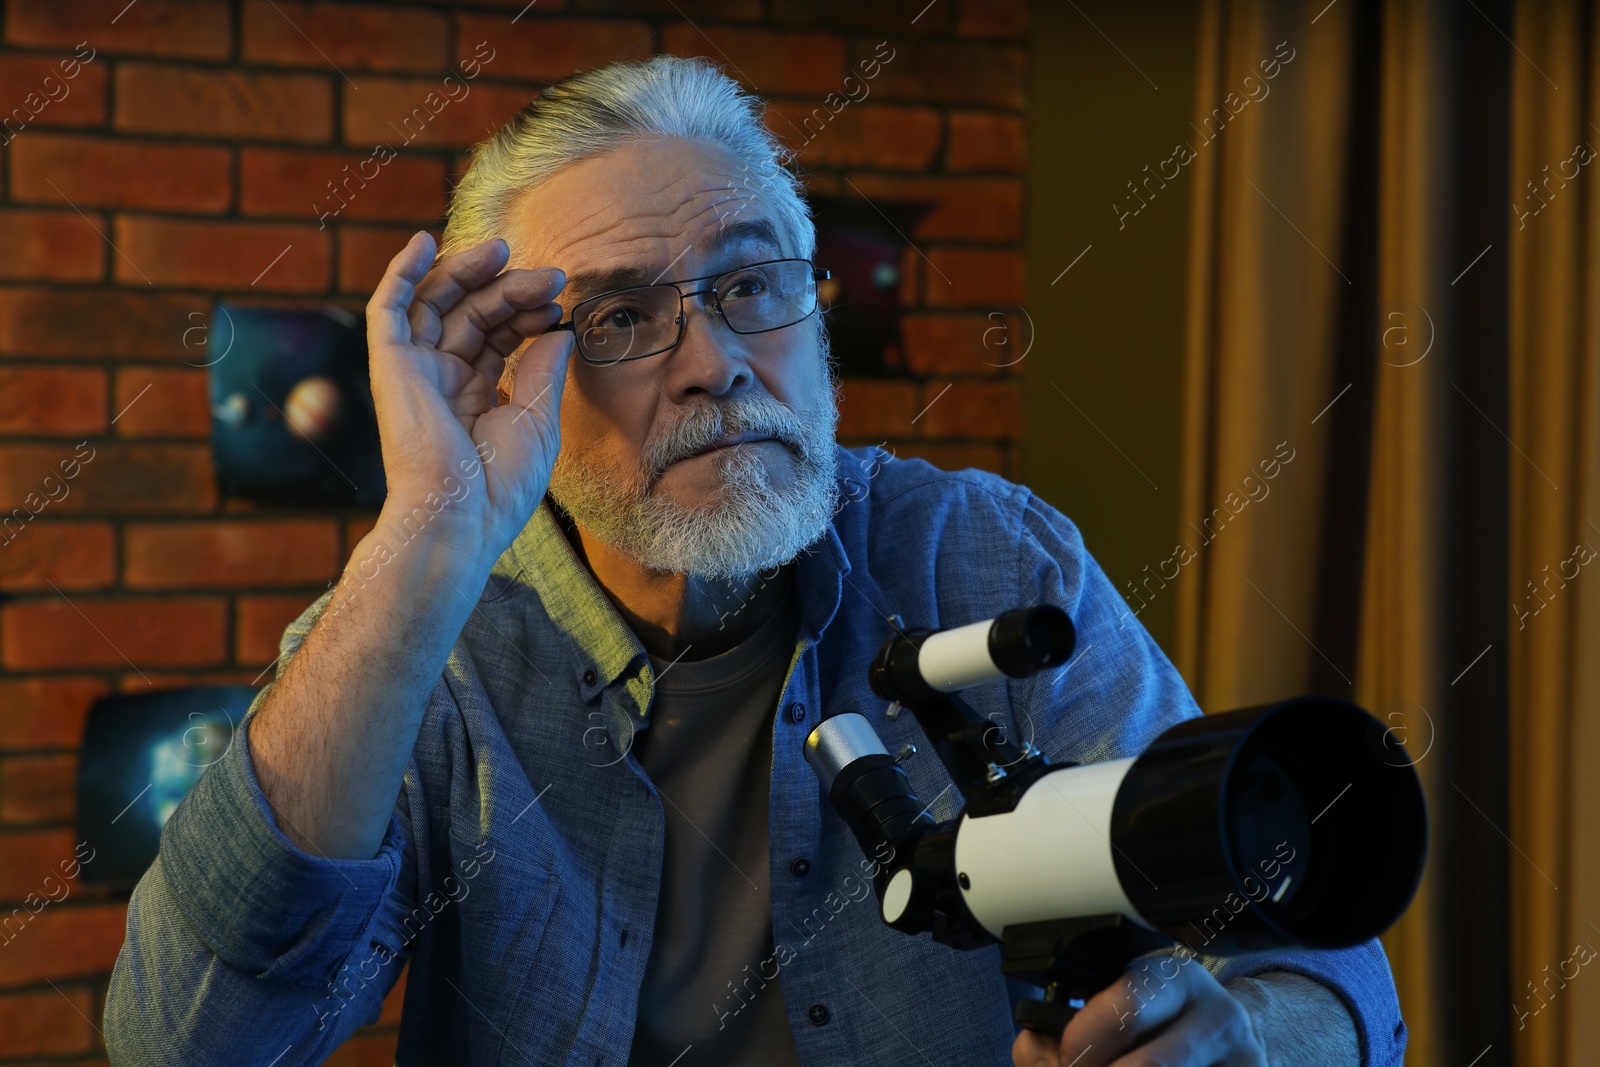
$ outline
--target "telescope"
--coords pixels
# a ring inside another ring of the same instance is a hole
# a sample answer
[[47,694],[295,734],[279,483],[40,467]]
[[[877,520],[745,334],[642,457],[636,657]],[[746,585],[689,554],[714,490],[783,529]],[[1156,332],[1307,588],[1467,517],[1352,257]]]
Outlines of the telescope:
[[866,856],[890,844],[894,858],[873,880],[883,923],[964,951],[1000,944],[1002,972],[1043,989],[1044,996],[1018,1002],[1014,1021],[1028,1029],[1057,1037],[1088,998],[1114,983],[1136,956],[1177,945],[1228,955],[1287,948],[1333,949],[1354,946],[1382,933],[1405,911],[1421,879],[1427,835],[1422,787],[1412,763],[1377,719],[1351,702],[1312,695],[1185,720],[1165,730],[1136,757],[1086,764],[1051,761],[1029,741],[1019,744],[954,693],[988,681],[1024,677],[1068,662],[1077,638],[1066,612],[1044,603],[942,631],[896,627],[869,667],[869,683],[892,721],[909,708],[965,803],[954,819],[936,823],[912,790],[900,756],[890,756],[866,715],[848,711],[826,718],[806,737],[805,757]]

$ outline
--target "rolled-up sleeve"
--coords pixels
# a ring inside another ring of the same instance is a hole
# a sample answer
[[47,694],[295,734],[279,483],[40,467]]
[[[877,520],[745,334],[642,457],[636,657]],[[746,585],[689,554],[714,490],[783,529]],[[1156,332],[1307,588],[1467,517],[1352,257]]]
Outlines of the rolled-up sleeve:
[[[105,1008],[105,1036],[109,1058],[117,1064],[318,1063],[356,1027],[375,1019],[401,968],[392,941],[380,928],[413,874],[408,791],[403,788],[377,855],[365,860],[334,859],[299,849],[280,830],[254,772],[248,742],[250,724],[276,680],[256,695],[224,755],[208,768],[162,828],[158,858],[141,878],[130,900],[125,940],[114,967]],[[308,608],[283,635],[277,678],[327,602],[326,595]],[[356,985],[336,982],[357,953],[376,959],[373,975]]]
[[1259,975],[1269,971],[1285,971],[1308,977],[1333,991],[1345,1005],[1355,1025],[1362,1067],[1401,1067],[1408,1033],[1400,1014],[1397,993],[1385,951],[1377,937],[1346,949],[1287,951],[1234,956],[1199,955],[1198,959],[1223,985],[1237,978]]
[[378,855],[366,860],[334,859],[300,850],[278,828],[250,763],[247,716],[225,756],[208,770],[162,828],[160,851],[164,875],[189,924],[208,948],[229,964],[259,978],[305,987],[324,987],[346,953],[369,932],[378,905],[398,884],[405,839],[397,814],[392,816]]

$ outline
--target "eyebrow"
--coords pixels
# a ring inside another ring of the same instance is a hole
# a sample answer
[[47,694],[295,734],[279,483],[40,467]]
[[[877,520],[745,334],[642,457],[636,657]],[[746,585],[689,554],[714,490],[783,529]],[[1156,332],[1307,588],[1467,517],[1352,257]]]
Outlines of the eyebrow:
[[[660,282],[662,273],[641,265],[628,265],[607,269],[576,272],[570,275],[561,295],[567,298],[561,303],[570,307],[587,298],[617,289]],[[782,256],[782,248],[775,225],[764,217],[736,222],[720,228],[717,234],[708,242],[703,251],[708,258],[718,257],[734,246],[752,243],[767,244],[778,258]]]

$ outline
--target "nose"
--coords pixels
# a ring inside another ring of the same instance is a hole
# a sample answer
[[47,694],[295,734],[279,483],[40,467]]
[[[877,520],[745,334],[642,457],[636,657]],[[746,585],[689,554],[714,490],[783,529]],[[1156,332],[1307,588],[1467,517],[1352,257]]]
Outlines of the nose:
[[754,380],[746,338],[729,328],[707,295],[688,298],[682,302],[680,313],[685,319],[682,336],[677,346],[664,354],[665,393],[677,404],[698,393],[720,396],[734,389],[749,385]]

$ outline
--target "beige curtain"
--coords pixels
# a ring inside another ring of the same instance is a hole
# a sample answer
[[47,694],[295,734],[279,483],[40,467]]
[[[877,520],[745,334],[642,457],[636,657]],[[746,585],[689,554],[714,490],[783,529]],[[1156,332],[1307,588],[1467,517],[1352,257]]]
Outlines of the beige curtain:
[[[1449,339],[1435,337],[1428,355],[1412,366],[1406,347],[1428,346],[1427,308],[1438,307],[1437,216],[1430,208],[1430,190],[1439,188],[1441,101],[1429,92],[1432,55],[1419,16],[1387,15],[1397,33],[1382,56],[1380,239],[1376,279],[1344,238],[1351,191],[1351,126],[1370,117],[1354,114],[1353,57],[1358,48],[1355,4],[1327,11],[1312,25],[1317,6],[1212,2],[1204,4],[1197,113],[1201,127],[1242,75],[1286,40],[1296,56],[1274,81],[1273,90],[1201,149],[1193,196],[1182,537],[1207,516],[1284,442],[1296,457],[1269,482],[1270,490],[1197,546],[1197,579],[1180,585],[1178,664],[1204,708],[1219,711],[1323,688],[1425,733],[1447,680],[1437,645],[1437,573],[1429,546],[1438,543],[1437,467],[1450,459],[1427,446],[1448,380]],[[1434,1040],[1443,1012],[1431,965],[1433,899],[1450,888],[1433,862],[1408,915],[1384,937],[1410,1030],[1408,1063],[1444,1064]],[[1331,538],[1369,539],[1372,551],[1360,576],[1360,653],[1322,641],[1320,566]],[[1337,430],[1358,407],[1372,411],[1368,522],[1364,531],[1328,513],[1329,484],[1341,463]],[[1395,353],[1360,383],[1342,371],[1340,308],[1361,298],[1395,302],[1390,346],[1361,353],[1376,364],[1378,351]],[[1418,763],[1433,811],[1443,800],[1428,758]]]
[[1600,77],[1600,21],[1592,4],[1519,4],[1513,36],[1522,54],[1512,66],[1511,192],[1524,211],[1510,232],[1510,438],[1523,452],[1510,467],[1510,572],[1512,606],[1531,613],[1510,631],[1512,837],[1526,854],[1511,863],[1513,996],[1521,996],[1529,981],[1547,991],[1549,1026],[1528,1025],[1515,1033],[1520,1064],[1600,1064],[1600,973],[1544,984],[1550,973],[1571,975],[1578,945],[1600,952],[1600,734],[1600,567],[1581,563],[1600,559],[1600,202],[1593,170],[1600,168]]
[[[1390,723],[1417,762],[1429,799],[1433,847],[1423,884],[1409,913],[1385,936],[1411,1035],[1407,1063],[1429,1065],[1549,1064],[1600,1064],[1600,977],[1573,980],[1517,1026],[1529,989],[1585,941],[1600,948],[1600,569],[1571,578],[1520,630],[1514,609],[1584,541],[1600,551],[1600,219],[1586,168],[1519,229],[1505,205],[1586,141],[1598,151],[1595,12],[1577,3],[1521,5],[1515,19],[1493,3],[1206,1],[1203,6],[1194,148],[1182,539],[1196,554],[1178,588],[1178,664],[1205,708],[1216,711],[1315,690],[1353,699]],[[1260,97],[1260,61],[1293,52]]]

